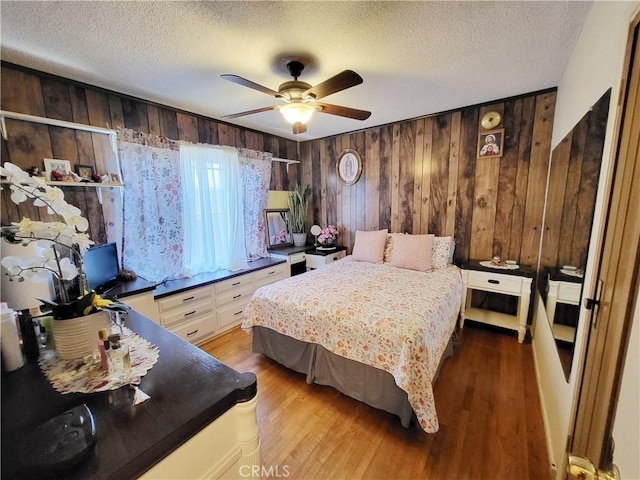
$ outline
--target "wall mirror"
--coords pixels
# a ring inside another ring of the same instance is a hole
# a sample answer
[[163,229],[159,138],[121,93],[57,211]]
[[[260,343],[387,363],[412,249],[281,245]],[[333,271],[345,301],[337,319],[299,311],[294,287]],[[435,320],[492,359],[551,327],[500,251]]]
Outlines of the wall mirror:
[[541,253],[538,276],[539,290],[545,304],[545,309],[566,379],[569,380],[579,315],[579,306],[582,295],[583,275],[586,265],[599,179],[609,106],[610,90],[608,90],[591,109],[553,150],[550,165]]
[[269,248],[288,246],[293,244],[292,237],[290,230],[290,213],[289,209],[265,209],[266,224],[267,246]]

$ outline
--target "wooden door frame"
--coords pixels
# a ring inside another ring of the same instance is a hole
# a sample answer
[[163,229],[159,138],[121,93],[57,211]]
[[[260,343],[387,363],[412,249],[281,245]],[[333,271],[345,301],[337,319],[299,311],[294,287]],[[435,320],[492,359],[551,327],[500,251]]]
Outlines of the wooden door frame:
[[[640,216],[637,210],[640,200],[640,167],[638,139],[640,135],[640,12],[637,12],[630,25],[615,128],[612,156],[614,160],[608,182],[608,205],[597,248],[599,258],[595,290],[602,281],[599,306],[592,313],[581,378],[577,387],[572,420],[573,430],[567,442],[567,452],[588,457],[598,468],[609,468],[613,457],[612,432],[620,386],[638,292],[640,265]],[[589,298],[594,298],[596,292],[590,292]]]

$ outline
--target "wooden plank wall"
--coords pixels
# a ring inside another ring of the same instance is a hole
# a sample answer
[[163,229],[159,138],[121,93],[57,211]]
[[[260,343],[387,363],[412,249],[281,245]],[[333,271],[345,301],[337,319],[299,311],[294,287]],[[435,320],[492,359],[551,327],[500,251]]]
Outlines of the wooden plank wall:
[[[179,140],[243,147],[272,153],[275,157],[295,159],[297,148],[295,141],[226,124],[212,119],[148,102],[13,65],[3,63],[1,70],[1,109],[9,111],[102,127],[122,127]],[[8,140],[2,140],[2,162],[9,161],[24,168],[35,166],[43,169],[43,158],[56,158],[70,160],[72,168],[77,164],[94,166],[97,172],[106,173],[112,152],[106,136],[92,133],[7,119]],[[92,188],[64,187],[65,197],[70,203],[79,206],[90,222],[89,236],[97,243],[104,243],[106,239],[103,215],[96,190]],[[26,204],[15,206],[8,196],[8,189],[3,189],[1,214],[3,226],[26,215],[34,220],[46,220],[46,212]],[[287,170],[284,164],[273,162],[271,189],[280,189],[298,181],[300,169],[294,167]]]
[[609,89],[557,146],[553,151],[550,170],[545,221],[540,263],[542,267],[553,267],[568,265],[585,268],[595,206],[606,128],[610,97]]
[[[291,191],[298,182],[312,186],[308,224],[336,224],[341,234],[339,241],[351,251],[356,231],[387,228],[391,231],[456,236],[456,261],[489,258],[495,254],[531,265],[537,264],[556,93],[552,90],[336,136],[301,143],[227,124],[208,118],[3,63],[1,91],[2,109],[98,126],[123,127],[176,139],[241,147],[270,152],[276,157],[302,160],[300,165],[273,164],[270,189]],[[99,172],[104,171],[108,149],[103,136],[17,121],[8,121],[9,141],[2,141],[2,161],[8,160],[23,167],[42,166],[42,158],[64,158],[76,163],[94,165]],[[475,160],[481,115],[492,110],[502,113],[502,127],[506,128],[503,158]],[[87,213],[91,221],[90,236],[99,243],[105,241],[103,220],[95,190],[67,187],[66,194]],[[363,159],[364,169],[359,182],[351,186],[342,185],[335,175],[335,161],[345,148],[355,149]],[[2,193],[2,222],[15,221],[25,214],[38,219],[40,213],[12,205]]]
[[[352,250],[356,230],[388,229],[393,232],[432,233],[439,235],[454,235],[456,242],[455,260],[459,262],[469,259],[489,259],[495,254],[533,266],[537,265],[556,94],[554,90],[533,94],[369,129],[360,132],[325,138],[303,143],[301,151],[301,181],[312,186],[312,205],[308,217],[308,224],[336,224],[340,232],[339,242]],[[488,111],[498,111],[502,116],[502,127],[506,128],[503,158],[477,160],[476,156],[480,119]],[[364,161],[363,174],[355,185],[345,186],[336,179],[335,164],[341,152],[347,148],[356,149]]]

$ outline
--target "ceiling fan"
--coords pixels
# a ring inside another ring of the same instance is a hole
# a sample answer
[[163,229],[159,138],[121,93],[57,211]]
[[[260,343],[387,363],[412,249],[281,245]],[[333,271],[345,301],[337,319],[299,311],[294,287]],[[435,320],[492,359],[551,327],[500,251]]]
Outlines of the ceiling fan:
[[284,101],[284,104],[275,105],[238,113],[223,116],[222,118],[235,118],[271,110],[279,110],[287,121],[293,125],[293,134],[306,133],[306,125],[315,111],[360,120],[365,120],[370,117],[371,112],[352,108],[319,102],[316,100],[363,83],[362,77],[352,70],[346,70],[314,86],[298,80],[305,66],[299,61],[295,60],[287,63],[286,68],[295,80],[284,82],[278,87],[278,91],[273,90],[234,74],[222,74],[222,78],[273,96]]

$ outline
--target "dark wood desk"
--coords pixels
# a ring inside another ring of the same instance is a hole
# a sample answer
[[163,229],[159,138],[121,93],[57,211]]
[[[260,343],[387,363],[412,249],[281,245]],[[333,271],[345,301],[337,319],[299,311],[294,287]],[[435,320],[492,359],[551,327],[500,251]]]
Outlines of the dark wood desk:
[[131,311],[126,326],[160,348],[159,360],[143,378],[140,388],[151,396],[150,400],[132,407],[133,391],[126,387],[113,391],[90,394],[60,394],[53,389],[35,362],[27,362],[25,366],[13,372],[2,372],[1,393],[1,462],[3,479],[29,478],[22,471],[18,455],[25,432],[71,408],[85,402],[95,416],[97,443],[93,456],[64,478],[74,479],[135,478],[172,452],[178,447],[237,404],[250,401],[257,395],[256,376],[251,373],[239,373],[141,315]]

